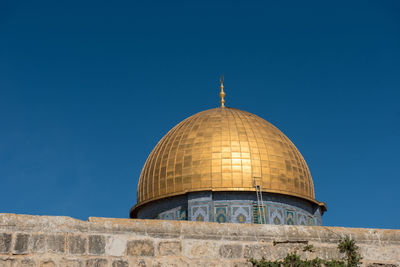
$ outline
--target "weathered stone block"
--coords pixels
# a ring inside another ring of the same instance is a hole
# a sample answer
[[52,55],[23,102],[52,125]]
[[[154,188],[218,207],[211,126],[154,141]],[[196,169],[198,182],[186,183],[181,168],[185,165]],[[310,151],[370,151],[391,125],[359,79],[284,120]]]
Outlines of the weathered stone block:
[[[91,222],[91,230],[96,230],[96,232],[106,232],[114,234],[134,233],[142,235],[146,234],[145,220],[138,220],[115,218],[107,218],[89,217],[87,222]],[[92,227],[97,226],[98,227]],[[107,227],[104,226],[107,225]]]
[[33,259],[25,258],[27,259],[22,259],[21,261],[21,265],[19,266],[24,267],[36,267],[36,264],[34,260]]
[[274,260],[281,259],[285,257],[289,251],[287,247],[283,247],[268,245],[246,245],[244,248],[244,258],[255,258],[257,259],[264,258],[268,260]]
[[179,222],[175,221],[166,221],[158,222],[155,220],[146,220],[145,222],[146,228],[146,232],[150,237],[163,238],[176,238],[180,236],[180,226]]
[[132,262],[132,260],[130,261],[131,265],[132,266],[143,267],[152,266],[150,262],[148,265],[144,259],[134,259]]
[[379,263],[371,263],[366,266],[368,267],[397,267],[399,266],[395,264]]
[[247,261],[242,261],[238,262],[234,262],[233,264],[233,267],[252,267],[253,265],[251,262]]
[[343,253],[342,255],[337,248],[337,246],[332,246],[326,246],[317,248],[315,252],[315,255],[320,258],[323,259],[327,260],[334,259],[340,259],[343,257]]
[[29,246],[30,251],[36,253],[41,252],[39,253],[45,252],[46,243],[45,240],[45,235],[39,234],[35,234],[30,237]]
[[281,230],[285,230],[285,234],[282,236],[286,236],[287,239],[291,241],[303,241],[307,242],[318,241],[319,239],[318,231],[315,228],[307,226],[297,226],[285,225],[283,229]]
[[112,264],[112,267],[129,267],[129,263],[127,261],[123,260],[114,260]]
[[53,252],[60,253],[64,253],[65,251],[65,236],[63,235],[51,235],[47,236],[47,247],[48,251]]
[[242,246],[237,244],[236,245],[226,244],[225,245],[221,245],[219,252],[220,256],[224,258],[241,258],[242,256]]
[[194,222],[186,222],[182,224],[181,229],[181,236],[186,239],[192,239],[190,238],[196,239],[213,240],[217,240],[221,239],[224,235],[224,233],[225,227],[229,227],[224,224],[217,224],[209,222],[207,223],[199,223],[192,221]]
[[[190,264],[185,266],[208,267],[215,267],[228,266],[232,266],[230,263],[230,262],[213,259],[206,259],[202,260],[198,259],[199,260],[194,260],[189,262],[189,263]],[[166,265],[164,266],[168,266],[170,265]],[[178,265],[176,266],[180,266],[182,265]]]
[[0,257],[0,266],[3,267],[19,267],[20,265],[17,259],[11,258],[7,258],[9,257],[2,259]]
[[107,267],[108,265],[108,261],[105,259],[90,259],[86,261],[86,267]]
[[123,256],[125,252],[126,248],[127,241],[126,237],[124,238],[118,236],[116,237],[112,237],[108,238],[106,248],[106,254],[112,256]]
[[19,255],[20,254],[27,254],[28,252],[28,244],[30,235],[26,234],[17,234],[16,237],[13,250],[13,254]]
[[224,239],[228,240],[243,241],[253,241],[257,240],[257,239],[260,234],[258,230],[259,229],[254,228],[252,224],[230,224],[226,231],[224,235]]
[[161,241],[158,246],[158,249],[159,255],[164,256],[180,256],[182,251],[181,241]]
[[183,240],[182,243],[183,251],[183,255],[189,258],[200,258],[202,259],[219,258],[219,246],[216,242],[212,241],[194,240]]
[[129,241],[127,245],[127,254],[131,256],[154,256],[154,245],[152,240],[132,240],[134,241]]
[[86,250],[86,248],[87,238],[83,236],[68,236],[68,241],[69,253],[72,254],[77,255],[81,255],[85,254]]
[[0,236],[0,253],[5,253],[3,254],[9,253],[10,250],[12,237],[11,234],[3,233],[1,233]]
[[61,262],[60,267],[82,267],[83,265],[81,260],[75,259],[63,259]]
[[[206,265],[200,264],[189,264],[189,261],[190,260],[179,257],[167,257],[163,258],[158,258],[153,261],[152,267],[187,267],[191,266],[202,267],[206,267],[213,266],[210,264]],[[148,265],[146,266],[151,266],[149,265]]]
[[389,259],[397,258],[396,257],[398,254],[398,247],[386,246],[360,246],[360,251],[363,256],[364,260],[373,261],[386,261]]
[[55,265],[54,261],[50,260],[44,260],[46,261],[42,261],[40,264],[40,267],[56,267],[56,263]]
[[89,236],[89,253],[92,254],[96,255],[100,255],[105,253],[105,247],[106,243],[105,241],[105,237],[100,235],[93,235]]

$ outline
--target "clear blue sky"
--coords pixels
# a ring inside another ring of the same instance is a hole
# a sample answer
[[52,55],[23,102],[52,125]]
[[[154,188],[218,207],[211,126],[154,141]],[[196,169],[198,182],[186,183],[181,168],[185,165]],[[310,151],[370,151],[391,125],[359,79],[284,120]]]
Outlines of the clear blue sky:
[[255,113],[277,126],[295,143],[308,163],[314,180],[317,200],[327,202],[328,210],[324,217],[324,225],[360,227],[400,228],[400,15],[399,1],[181,1],[25,1],[1,1],[0,9],[0,212],[47,215],[62,215],[85,219],[90,216],[115,217],[128,217],[129,208],[136,202],[136,188],[141,169],[149,153],[163,135],[178,122],[197,112],[218,106],[218,78],[221,73],[225,74],[226,105]]

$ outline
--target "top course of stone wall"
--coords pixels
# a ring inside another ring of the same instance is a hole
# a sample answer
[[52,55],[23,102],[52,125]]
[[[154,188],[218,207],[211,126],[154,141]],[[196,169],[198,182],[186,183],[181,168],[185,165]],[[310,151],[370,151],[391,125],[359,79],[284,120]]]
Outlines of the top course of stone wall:
[[[269,260],[282,259],[287,253],[295,251],[304,258],[312,258],[319,257],[323,259],[339,258],[344,257],[336,250],[339,239],[347,235],[355,239],[363,257],[363,266],[385,266],[389,267],[400,266],[400,230],[368,229],[335,227],[239,224],[227,224],[181,221],[99,218],[91,217],[86,222],[68,217],[19,215],[13,214],[0,214],[0,266],[96,266],[100,267],[157,266],[251,266],[247,259],[264,257]],[[315,248],[315,252],[303,252],[302,248],[307,244],[312,244]]]

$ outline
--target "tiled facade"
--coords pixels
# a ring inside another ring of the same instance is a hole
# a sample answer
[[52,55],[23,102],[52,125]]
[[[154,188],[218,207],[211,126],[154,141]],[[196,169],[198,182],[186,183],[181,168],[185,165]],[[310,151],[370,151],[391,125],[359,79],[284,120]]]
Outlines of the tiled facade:
[[322,217],[320,209],[318,206],[305,200],[293,197],[274,194],[263,193],[264,207],[260,215],[257,211],[258,209],[255,193],[237,192],[208,192],[189,193],[183,196],[169,198],[166,200],[152,202],[142,208],[137,218],[154,218],[166,220],[183,220],[226,223],[224,222],[239,223],[259,223],[297,225],[322,225]]

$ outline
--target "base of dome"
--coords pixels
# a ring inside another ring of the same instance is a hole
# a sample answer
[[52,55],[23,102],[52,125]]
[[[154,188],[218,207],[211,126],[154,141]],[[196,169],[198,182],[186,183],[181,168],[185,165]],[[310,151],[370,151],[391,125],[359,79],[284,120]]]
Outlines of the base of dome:
[[204,191],[202,192],[193,192],[154,201],[140,206],[131,211],[131,218],[173,220],[179,220],[200,221],[226,223],[247,223],[251,224],[256,223],[280,224],[295,225],[322,225],[322,211],[320,206],[300,198],[278,194],[270,193],[263,193],[263,204],[261,207],[261,212],[258,212],[257,198],[255,192],[218,192]]

